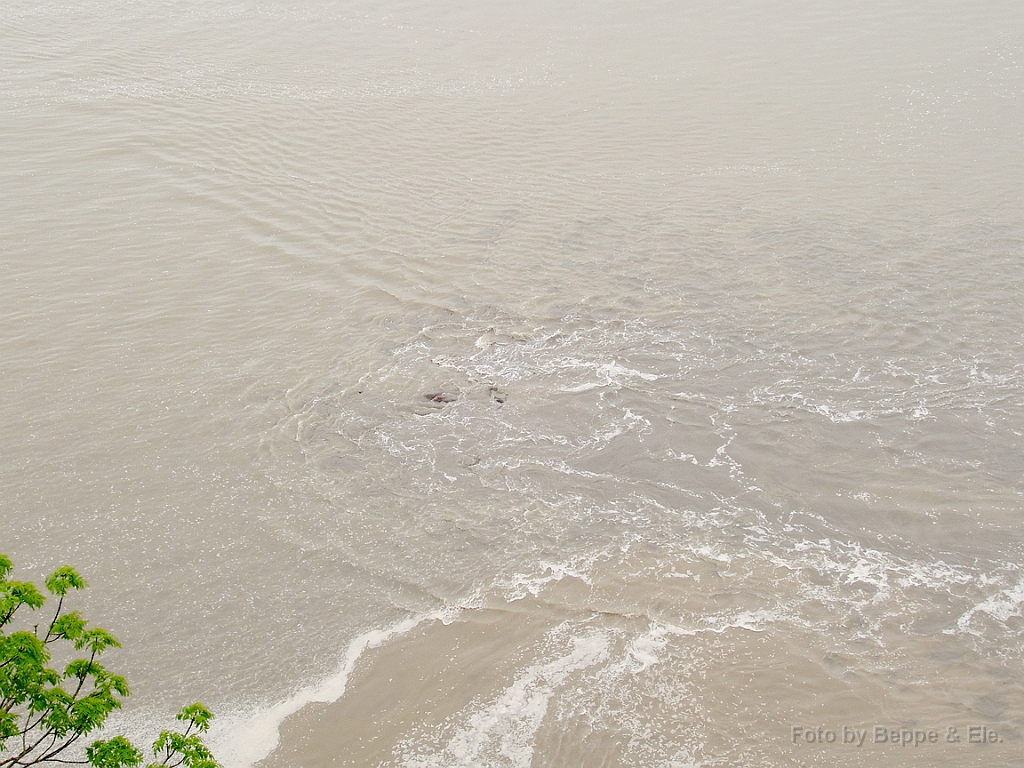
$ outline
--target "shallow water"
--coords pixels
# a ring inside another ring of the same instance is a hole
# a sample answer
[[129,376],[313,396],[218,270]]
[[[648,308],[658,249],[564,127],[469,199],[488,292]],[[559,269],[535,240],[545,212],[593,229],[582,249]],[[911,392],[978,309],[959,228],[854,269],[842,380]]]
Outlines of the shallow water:
[[[655,3],[229,2],[10,2],[0,8],[0,495],[0,546],[30,578],[70,561],[93,583],[82,610],[124,641],[116,661],[134,687],[119,726],[145,735],[183,703],[200,698],[220,715],[214,738],[224,764],[432,766],[1019,765],[1024,727],[1024,533],[1024,332],[1024,68],[1024,10],[1016,3]],[[895,747],[874,742],[874,726],[938,733],[937,742]],[[871,731],[862,746],[816,741],[846,728]],[[997,741],[970,744],[969,727],[995,729]]]

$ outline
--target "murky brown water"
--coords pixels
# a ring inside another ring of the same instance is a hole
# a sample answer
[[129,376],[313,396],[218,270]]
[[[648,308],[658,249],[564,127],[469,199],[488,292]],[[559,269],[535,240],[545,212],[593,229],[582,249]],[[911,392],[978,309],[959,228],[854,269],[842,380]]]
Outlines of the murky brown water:
[[[1024,497],[1024,6],[1013,2],[550,3],[121,1],[99,3],[5,0],[0,16],[0,546],[31,579],[70,561],[93,583],[82,609],[125,642],[116,662],[136,691],[119,724],[137,735],[154,729],[181,704],[200,698],[218,711],[217,752],[228,768],[303,766],[1024,766]],[[921,745],[877,743],[874,726],[924,734]]]

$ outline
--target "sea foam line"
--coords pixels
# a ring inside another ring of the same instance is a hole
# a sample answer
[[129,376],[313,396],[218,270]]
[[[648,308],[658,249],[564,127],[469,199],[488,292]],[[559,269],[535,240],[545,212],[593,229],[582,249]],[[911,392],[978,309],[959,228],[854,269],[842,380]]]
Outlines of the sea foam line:
[[273,752],[279,744],[281,725],[285,719],[311,703],[333,703],[344,695],[350,675],[363,652],[379,647],[396,637],[408,633],[426,621],[449,620],[455,611],[446,610],[439,612],[410,617],[389,628],[368,631],[354,638],[349,644],[342,662],[335,672],[317,683],[300,690],[290,697],[257,714],[225,733],[215,746],[227,768],[250,768]]

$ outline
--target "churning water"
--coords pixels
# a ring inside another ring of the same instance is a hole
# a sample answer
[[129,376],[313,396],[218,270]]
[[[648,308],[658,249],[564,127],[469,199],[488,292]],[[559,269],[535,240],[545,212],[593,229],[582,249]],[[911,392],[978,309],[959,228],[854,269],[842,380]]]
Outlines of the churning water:
[[1024,41],[1024,6],[1016,2],[534,2],[418,0],[4,0],[0,15],[0,546],[30,579],[69,561],[93,583],[80,607],[125,643],[113,663],[134,685],[119,727],[144,735],[196,698],[218,712],[217,753],[229,768],[308,766],[1024,766]]

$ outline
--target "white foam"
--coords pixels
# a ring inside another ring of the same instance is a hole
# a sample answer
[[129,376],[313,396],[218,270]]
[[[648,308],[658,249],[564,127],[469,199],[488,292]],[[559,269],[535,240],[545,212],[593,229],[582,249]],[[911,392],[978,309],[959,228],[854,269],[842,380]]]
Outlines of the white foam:
[[529,768],[533,758],[533,739],[542,723],[556,688],[564,684],[569,675],[604,661],[609,656],[609,638],[604,632],[594,633],[572,639],[573,647],[570,652],[547,663],[530,667],[494,700],[471,715],[439,752],[410,755],[401,764],[407,768],[470,768],[483,765],[516,768]]
[[662,662],[661,652],[665,649],[668,641],[666,637],[667,631],[664,626],[655,626],[654,628],[631,640],[626,650],[627,656],[626,663],[630,672],[634,674],[638,674],[653,666]]
[[280,726],[285,719],[311,703],[332,703],[344,695],[349,677],[361,655],[368,650],[379,647],[395,637],[409,632],[425,621],[445,620],[451,610],[411,617],[387,629],[369,631],[358,636],[351,641],[337,671],[315,684],[302,689],[289,698],[239,723],[221,725],[219,738],[210,740],[226,768],[249,768],[268,756],[278,746]]
[[695,548],[694,553],[708,559],[727,564],[731,564],[733,560],[732,556],[714,549],[709,545],[706,545]]
[[512,602],[525,598],[527,594],[537,597],[543,588],[552,583],[557,583],[566,578],[576,578],[588,584],[593,584],[587,572],[594,560],[599,558],[601,553],[595,553],[592,557],[581,563],[542,562],[538,564],[539,575],[530,576],[523,574],[518,574],[507,581],[501,582],[497,585],[504,595],[506,600]]
[[862,583],[874,587],[876,591],[872,602],[879,602],[888,597],[890,590],[888,570],[885,563],[871,562],[861,557],[846,573],[845,584],[853,584]]
[[580,384],[560,388],[560,391],[567,393],[580,393],[604,387],[620,387],[624,380],[635,379],[640,379],[644,381],[657,381],[661,376],[625,367],[616,362],[611,362],[602,364],[573,360],[567,367],[593,370],[599,381],[588,381]]
[[1001,591],[975,606],[963,614],[959,619],[957,625],[960,630],[974,634],[980,634],[971,628],[971,623],[974,616],[979,612],[987,614],[999,621],[1004,623],[1011,618],[1019,616],[1024,608],[1024,581],[1020,581],[1016,586]]
[[612,383],[621,378],[634,378],[638,377],[645,381],[654,381],[661,378],[657,375],[643,372],[623,366],[615,362],[611,362],[602,365],[597,368],[597,373],[605,379],[608,383]]

